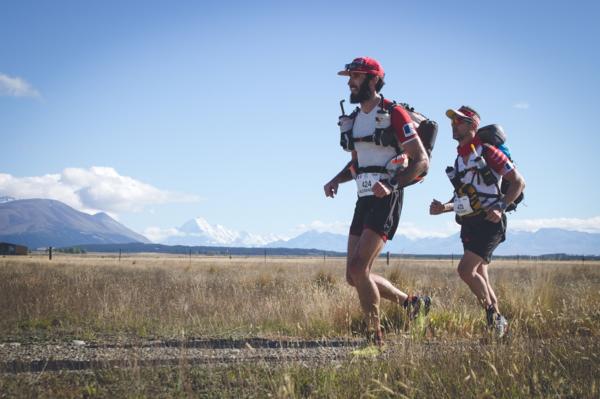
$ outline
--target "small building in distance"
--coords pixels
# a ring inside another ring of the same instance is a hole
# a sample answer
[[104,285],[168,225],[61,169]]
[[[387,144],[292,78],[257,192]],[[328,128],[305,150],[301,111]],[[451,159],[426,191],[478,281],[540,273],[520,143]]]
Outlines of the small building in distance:
[[27,255],[28,253],[28,248],[25,246],[10,243],[0,242],[0,255]]

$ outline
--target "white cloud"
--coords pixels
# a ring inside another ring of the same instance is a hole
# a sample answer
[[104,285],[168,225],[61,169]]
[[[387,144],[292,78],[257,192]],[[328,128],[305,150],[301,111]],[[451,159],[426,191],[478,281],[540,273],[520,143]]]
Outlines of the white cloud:
[[514,108],[524,110],[529,109],[530,105],[528,102],[522,101],[514,104],[513,105]]
[[41,97],[39,92],[34,88],[30,84],[24,80],[18,77],[13,77],[0,73],[0,96],[28,97],[38,98]]
[[430,229],[426,229],[419,227],[413,223],[409,222],[403,222],[401,221],[398,227],[396,234],[400,234],[405,236],[411,239],[417,239],[433,237],[441,238],[442,237],[447,237],[456,233],[460,230],[459,226],[455,222],[450,222],[446,223],[443,227],[434,230]]
[[81,211],[91,213],[102,211],[115,215],[124,211],[140,211],[147,205],[175,202],[191,202],[198,201],[199,197],[165,191],[127,176],[119,175],[115,169],[108,167],[92,167],[88,169],[76,168],[67,168],[59,174],[48,174],[43,176],[25,177],[21,178],[0,173],[0,196],[10,196],[18,199],[39,198],[55,199],[65,203]]
[[305,232],[313,230],[320,232],[327,232],[339,234],[348,234],[349,230],[350,224],[349,222],[342,222],[338,221],[330,222],[324,222],[316,220],[311,222],[307,224],[301,224],[292,229],[292,236],[296,236]]
[[534,232],[542,228],[558,228],[562,229],[593,233],[600,233],[600,216],[583,219],[577,218],[557,218],[510,220],[508,225],[510,230],[511,229]]
[[182,237],[186,235],[185,233],[181,232],[176,228],[168,228],[152,227],[148,227],[143,231],[143,235],[153,242],[161,242],[167,238],[172,237]]

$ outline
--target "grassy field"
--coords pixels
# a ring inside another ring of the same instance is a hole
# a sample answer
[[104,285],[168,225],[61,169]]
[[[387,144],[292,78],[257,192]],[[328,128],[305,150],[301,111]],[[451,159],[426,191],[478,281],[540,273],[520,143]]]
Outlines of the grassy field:
[[[407,292],[431,295],[435,303],[429,316],[409,324],[402,309],[390,303],[383,303],[383,322],[391,350],[375,358],[349,358],[342,362],[315,365],[293,362],[274,365],[267,362],[209,367],[186,365],[39,374],[0,374],[0,396],[95,397],[396,397],[596,397],[600,396],[600,263],[564,262],[494,261],[489,272],[504,313],[510,321],[511,335],[500,342],[493,339],[485,328],[483,312],[448,260],[393,260],[388,267],[382,260],[373,268]],[[158,256],[114,257],[58,255],[52,262],[42,257],[0,258],[0,342],[43,343],[79,339],[91,342],[105,342],[164,338],[182,340],[203,337],[228,338],[261,337],[312,339],[362,336],[363,323],[355,291],[344,282],[344,259],[268,258],[197,258]]]

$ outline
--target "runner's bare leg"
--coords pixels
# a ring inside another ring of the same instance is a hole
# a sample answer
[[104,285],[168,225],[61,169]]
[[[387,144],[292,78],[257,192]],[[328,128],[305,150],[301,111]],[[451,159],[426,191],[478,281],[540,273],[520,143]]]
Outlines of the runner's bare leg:
[[391,282],[380,275],[370,274],[372,279],[377,286],[380,293],[380,296],[397,304],[401,305],[405,302],[409,295],[394,286]]
[[358,241],[353,253],[349,255],[347,268],[348,274],[357,290],[361,306],[367,318],[370,331],[380,331],[380,320],[379,315],[380,295],[377,286],[370,276],[369,270],[369,266],[372,262],[373,258],[377,256],[383,245],[383,241],[380,236],[370,230],[364,229]]
[[[397,304],[403,304],[408,297],[408,295],[396,287],[388,280],[382,276],[370,273],[371,278],[376,284],[380,294],[380,296]],[[349,273],[349,265],[351,257],[355,253],[360,237],[356,235],[349,235],[348,243],[346,277],[348,284],[354,286]],[[368,269],[371,271],[374,261],[380,253],[381,249],[380,247],[376,254],[372,259]]]
[[482,304],[484,304],[486,307],[492,304],[492,302],[486,281],[477,271],[478,267],[483,263],[483,259],[481,257],[470,251],[466,250],[458,266],[457,270],[462,280],[466,283]]
[[488,273],[488,264],[484,263],[481,263],[477,270],[477,273],[481,275],[484,279],[485,280],[490,297],[492,304],[493,305],[496,312],[500,314],[499,310],[498,301],[494,291],[491,285]]

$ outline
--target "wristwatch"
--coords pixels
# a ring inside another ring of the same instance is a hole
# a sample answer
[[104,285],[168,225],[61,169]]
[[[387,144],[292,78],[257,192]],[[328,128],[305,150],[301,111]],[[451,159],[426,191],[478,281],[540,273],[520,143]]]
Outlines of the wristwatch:
[[494,204],[494,208],[495,207],[499,209],[503,212],[506,210],[507,206],[508,206],[504,200],[499,200]]

